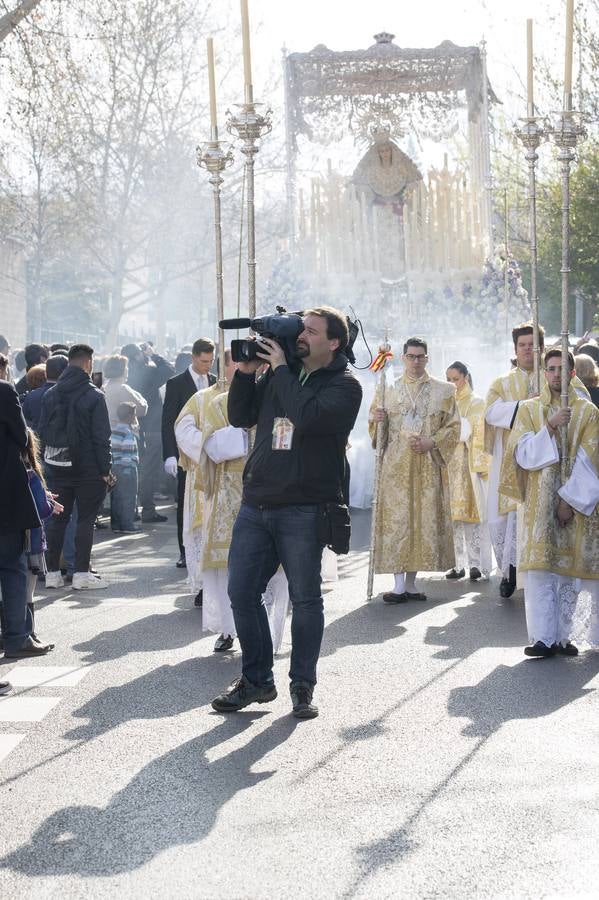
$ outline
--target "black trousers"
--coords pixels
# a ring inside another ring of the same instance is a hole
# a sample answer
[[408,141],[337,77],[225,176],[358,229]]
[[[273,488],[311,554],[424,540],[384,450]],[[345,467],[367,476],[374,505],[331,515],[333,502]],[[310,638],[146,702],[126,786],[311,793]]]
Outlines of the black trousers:
[[154,515],[156,511],[153,494],[161,488],[163,470],[162,449],[162,440],[160,432],[146,432],[144,436],[145,447],[140,461],[139,482],[139,502],[142,508],[142,518]]
[[106,483],[99,475],[98,478],[81,480],[56,473],[52,480],[52,491],[58,494],[58,500],[64,507],[63,512],[56,516],[52,516],[47,527],[48,555],[48,571],[58,571],[60,567],[60,557],[63,545],[65,531],[70,519],[74,502],[77,501],[78,518],[75,536],[75,572],[89,572],[94,530],[94,522],[103,502],[106,492]]
[[182,469],[178,467],[177,472],[177,536],[181,555],[185,557],[185,550],[183,540],[183,522],[184,500],[186,477],[186,472]]

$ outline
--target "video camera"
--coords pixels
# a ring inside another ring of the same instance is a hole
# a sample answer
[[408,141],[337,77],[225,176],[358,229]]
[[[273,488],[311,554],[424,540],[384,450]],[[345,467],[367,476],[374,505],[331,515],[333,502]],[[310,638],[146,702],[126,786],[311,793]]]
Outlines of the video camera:
[[[223,320],[219,322],[219,327],[223,329],[233,329],[250,328],[260,336],[274,339],[283,349],[287,363],[291,367],[297,366],[296,343],[297,339],[304,329],[303,317],[298,313],[287,313],[284,307],[276,306],[277,314],[270,315],[252,319],[246,318]],[[234,362],[248,362],[259,358],[260,349],[255,340],[243,339],[231,340],[231,357]],[[355,357],[353,353],[353,345],[359,332],[358,325],[347,317],[347,321],[349,332],[349,342],[344,352],[351,364],[355,364]]]

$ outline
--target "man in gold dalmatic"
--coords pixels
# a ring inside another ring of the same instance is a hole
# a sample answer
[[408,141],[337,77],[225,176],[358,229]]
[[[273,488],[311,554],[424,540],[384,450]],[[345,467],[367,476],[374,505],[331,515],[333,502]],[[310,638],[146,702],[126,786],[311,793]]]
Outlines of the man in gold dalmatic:
[[[516,587],[517,527],[517,504],[513,498],[504,495],[498,490],[500,473],[505,448],[519,404],[537,394],[534,379],[534,343],[532,323],[523,323],[512,329],[515,356],[514,365],[507,374],[496,379],[489,389],[486,400],[485,425],[485,448],[492,456],[488,487],[488,523],[497,565],[503,576],[500,586],[500,595],[505,598],[511,597]],[[588,393],[578,378],[574,378],[573,385],[579,395],[589,398]],[[542,354],[544,344],[544,329],[539,325],[539,347]]]
[[[594,645],[599,642],[599,620],[597,614],[599,595],[599,425],[599,412],[591,402],[578,396],[572,384],[574,373],[574,358],[568,353],[569,381],[568,407],[561,408],[561,350],[550,350],[545,357],[545,384],[540,396],[521,403],[505,450],[499,489],[506,496],[523,503],[523,526],[519,549],[519,570],[523,574],[527,627],[531,644],[525,648],[525,655],[536,657],[552,656],[557,652],[570,656],[577,655],[578,649],[570,640],[574,631]],[[567,480],[562,486],[560,477],[559,428],[567,424],[568,444]],[[585,595],[585,615],[576,606]],[[579,628],[574,619],[579,619],[584,627]]]
[[416,591],[415,578],[418,571],[439,571],[455,566],[447,467],[460,435],[460,418],[457,410],[453,385],[433,378],[426,371],[427,343],[419,338],[408,338],[403,348],[404,374],[386,392],[384,409],[380,407],[380,399],[375,395],[369,417],[371,436],[376,443],[376,426],[378,422],[384,423],[386,447],[382,462],[380,488],[377,507],[376,536],[374,560],[376,574],[394,572],[395,580],[393,591],[383,594],[383,601],[390,603],[402,603],[411,600],[426,600],[426,595]]

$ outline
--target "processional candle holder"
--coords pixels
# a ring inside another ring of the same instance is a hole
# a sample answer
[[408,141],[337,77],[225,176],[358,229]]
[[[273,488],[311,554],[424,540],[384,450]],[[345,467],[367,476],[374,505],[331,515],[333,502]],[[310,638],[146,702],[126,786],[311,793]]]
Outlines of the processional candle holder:
[[258,108],[264,104],[254,102],[252,86],[245,84],[245,103],[236,105],[238,112],[234,114],[228,113],[227,131],[241,141],[241,151],[245,157],[247,228],[247,251],[249,318],[256,317],[256,278],[255,233],[254,174],[255,155],[259,152],[261,139],[272,131],[271,117],[273,112],[268,108],[263,116]]
[[[549,128],[549,134],[558,148],[558,158],[561,164],[562,200],[562,247],[561,288],[562,309],[561,322],[562,378],[561,389],[561,407],[568,407],[568,397],[569,377],[567,360],[569,349],[569,285],[570,261],[570,171],[578,142],[586,136],[586,130],[582,123],[580,114],[572,110],[572,93],[564,93],[564,108],[557,118],[555,125]],[[560,429],[561,478],[563,483],[568,478],[568,428],[565,424]]]
[[525,156],[528,164],[529,176],[529,197],[530,243],[531,286],[533,321],[533,327],[534,345],[533,349],[534,361],[534,378],[535,392],[540,394],[540,353],[539,330],[538,262],[536,199],[536,166],[538,159],[537,151],[540,144],[547,136],[540,119],[534,115],[534,106],[529,103],[529,115],[521,120],[523,124],[515,130],[516,135],[522,142],[526,151]]
[[[384,442],[387,425],[383,422],[376,422],[376,447],[373,496],[371,511],[371,532],[367,586],[367,602],[372,601],[373,591],[376,545],[377,512],[379,503],[381,484],[382,461],[385,449]],[[380,408],[385,409],[386,371],[386,366],[391,357],[391,346],[388,339],[388,328],[385,328],[384,338],[380,345],[377,356],[370,368],[379,373],[379,386],[378,399]]]
[[[206,169],[209,175],[208,179],[213,189],[214,211],[216,277],[217,317],[220,322],[224,317],[223,267],[222,256],[221,199],[221,186],[224,181],[222,174],[233,162],[233,149],[230,143],[218,140],[218,128],[214,126],[211,129],[211,139],[197,147],[197,162],[200,167]],[[222,390],[226,390],[225,363],[225,334],[220,328],[219,341],[219,386]]]

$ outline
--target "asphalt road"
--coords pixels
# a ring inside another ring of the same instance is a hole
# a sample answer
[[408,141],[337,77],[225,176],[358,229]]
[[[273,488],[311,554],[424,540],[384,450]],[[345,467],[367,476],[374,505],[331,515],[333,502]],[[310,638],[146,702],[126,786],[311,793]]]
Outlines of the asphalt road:
[[[209,700],[239,672],[239,654],[212,655],[213,636],[201,634],[200,616],[177,568],[172,509],[169,523],[138,536],[116,538],[102,531],[93,559],[112,585],[99,593],[39,592],[38,633],[56,642],[56,650],[43,660],[1,661],[0,676],[14,680],[15,692],[0,701],[0,896],[8,898],[329,898],[598,897],[599,759],[599,654],[588,652],[576,659],[526,660],[521,653],[525,635],[522,597],[500,601],[495,578],[487,585],[448,583],[439,575],[418,581],[430,601],[395,607],[365,601],[367,516],[356,517],[355,549],[339,566],[340,580],[325,592],[326,625],[316,698],[322,714],[315,721],[299,722],[291,717],[286,683],[289,631],[276,664],[278,700],[225,718],[211,711]],[[390,576],[374,582],[381,592],[391,586]]]

